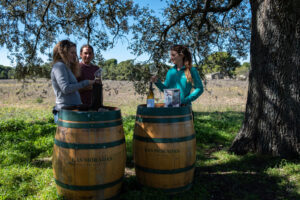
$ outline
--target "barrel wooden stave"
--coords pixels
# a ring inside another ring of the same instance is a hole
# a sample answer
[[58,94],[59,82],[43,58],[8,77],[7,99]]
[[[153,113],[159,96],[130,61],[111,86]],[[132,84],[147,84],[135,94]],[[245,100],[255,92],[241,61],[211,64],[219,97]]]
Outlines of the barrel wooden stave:
[[142,142],[140,141],[135,141],[135,149],[143,150],[135,154],[135,159],[138,166],[154,169],[164,170],[175,169],[179,169],[184,168],[188,166],[192,166],[195,162],[195,153],[194,149],[195,147],[195,143],[196,142],[192,141],[168,144],[162,143],[157,143],[155,144]]
[[[60,120],[66,123],[66,127],[58,126],[55,138],[55,143],[53,151],[53,170],[58,194],[67,199],[77,200],[82,199],[108,199],[118,195],[121,189],[125,168],[126,158],[126,152],[125,141],[122,123],[119,123],[121,121],[121,117],[107,122],[97,121],[74,121],[66,119],[66,117],[62,117]],[[90,128],[95,125],[99,125],[99,123],[105,123],[104,128]],[[119,122],[117,124],[108,125],[112,122],[112,123]],[[86,115],[91,115],[87,111]],[[100,120],[104,117],[100,116]],[[73,125],[77,128],[72,128]]]
[[101,191],[76,191],[76,193],[72,190],[65,189],[61,187],[57,187],[57,190],[58,194],[63,194],[63,197],[68,200],[92,200],[107,199],[111,199],[117,196],[116,194],[120,193],[122,183],[119,183],[119,184]]
[[194,130],[193,123],[190,121],[187,121],[183,122],[177,122],[176,124],[168,123],[159,123],[161,124],[155,123],[146,123],[136,122],[135,127],[135,133],[143,137],[158,138],[163,136],[165,138],[170,138],[179,137],[183,137],[194,134]]
[[124,144],[117,147],[111,148],[104,150],[79,150],[59,148],[58,146],[54,147],[53,158],[54,177],[61,182],[70,185],[82,186],[103,184],[113,182],[123,177],[124,173],[124,166],[126,154],[124,150],[125,146]]

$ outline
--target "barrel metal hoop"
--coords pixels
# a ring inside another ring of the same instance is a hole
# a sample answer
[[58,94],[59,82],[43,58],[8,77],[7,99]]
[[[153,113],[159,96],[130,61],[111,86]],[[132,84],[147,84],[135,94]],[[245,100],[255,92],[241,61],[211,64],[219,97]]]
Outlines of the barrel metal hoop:
[[169,170],[164,170],[148,168],[140,166],[136,164],[135,165],[136,169],[149,173],[158,174],[175,174],[179,173],[186,172],[195,168],[195,163],[191,165],[184,168],[181,168]]
[[143,137],[138,135],[134,135],[134,139],[144,142],[153,143],[172,143],[183,142],[193,140],[196,136],[196,135],[194,132],[193,134],[185,137],[171,138],[151,138]]
[[148,123],[175,123],[188,121],[192,120],[192,115],[188,115],[188,116],[173,118],[145,118],[138,116],[137,115],[136,120],[137,122]]
[[103,189],[109,188],[114,186],[122,182],[122,181],[124,177],[121,177],[121,178],[115,181],[109,183],[96,185],[85,186],[71,185],[63,183],[60,181],[56,179],[54,179],[57,185],[65,189],[73,190],[78,191],[89,191]]
[[[181,187],[167,189],[163,188],[160,188],[148,186],[147,187],[162,191],[169,194],[173,194],[181,192],[188,190],[192,187],[192,183],[188,183],[188,184]],[[141,184],[139,184],[143,186],[145,185]]]
[[55,145],[56,145],[63,148],[74,149],[104,149],[113,147],[118,146],[126,142],[124,137],[123,139],[112,142],[104,143],[85,144],[74,143],[70,143],[64,142],[54,139],[54,141]]
[[62,109],[59,113],[59,119],[63,120],[76,121],[86,122],[93,121],[108,121],[110,120],[121,119],[121,114],[120,110],[104,112],[96,112],[78,111],[68,110]]
[[144,106],[140,105],[139,105],[137,110],[137,114],[140,115],[158,116],[165,116],[180,115],[191,114],[192,110],[191,106],[178,107],[166,108],[168,107],[152,108],[148,108]]
[[95,123],[91,123],[73,122],[67,122],[60,120],[58,122],[58,126],[69,128],[104,128],[115,127],[121,125],[122,125],[122,120],[120,119],[114,122],[109,122]]

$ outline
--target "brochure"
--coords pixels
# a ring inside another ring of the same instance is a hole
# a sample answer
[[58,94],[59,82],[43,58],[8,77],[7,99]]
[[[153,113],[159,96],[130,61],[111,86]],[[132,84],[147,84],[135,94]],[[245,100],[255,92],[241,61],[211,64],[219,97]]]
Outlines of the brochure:
[[165,107],[180,107],[180,90],[178,89],[164,89],[164,99]]

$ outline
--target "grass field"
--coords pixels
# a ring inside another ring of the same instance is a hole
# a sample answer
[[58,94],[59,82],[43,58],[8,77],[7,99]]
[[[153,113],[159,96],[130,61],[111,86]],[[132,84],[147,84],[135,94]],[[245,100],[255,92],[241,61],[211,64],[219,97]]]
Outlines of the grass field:
[[[192,105],[195,112],[195,127],[197,142],[197,159],[193,185],[190,190],[176,195],[167,195],[160,191],[139,186],[135,178],[134,167],[132,163],[132,148],[131,144],[135,120],[136,106],[145,102],[145,98],[135,94],[132,85],[127,82],[105,81],[104,86],[105,91],[104,98],[104,104],[121,108],[127,148],[127,161],[126,172],[120,199],[195,199],[204,200],[209,199],[222,200],[237,199],[254,200],[258,199],[273,200],[295,200],[300,199],[300,160],[290,160],[264,155],[247,154],[241,157],[227,152],[230,145],[242,123],[247,91],[247,82],[229,80],[209,81],[205,93]],[[53,140],[56,129],[51,112],[51,108],[55,101],[50,82],[46,80],[39,80],[34,83],[30,83],[24,88],[21,83],[11,80],[1,80],[0,85],[0,144],[0,200],[35,199],[51,200],[58,199],[52,172],[51,158],[53,145]],[[157,102],[162,102],[162,95],[156,90],[155,95]]]

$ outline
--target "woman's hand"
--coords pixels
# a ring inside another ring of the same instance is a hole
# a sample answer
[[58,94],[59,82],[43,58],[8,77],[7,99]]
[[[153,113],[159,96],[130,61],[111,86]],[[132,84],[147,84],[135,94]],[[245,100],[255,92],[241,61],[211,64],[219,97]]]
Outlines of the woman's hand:
[[152,83],[156,83],[158,79],[158,77],[156,76],[152,76],[150,79],[150,80]]
[[101,79],[98,79],[94,80],[89,80],[89,85],[91,86],[95,83],[102,84],[102,83]]
[[102,80],[101,79],[97,79],[96,78],[95,83],[102,85]]
[[95,80],[89,80],[89,84],[90,86],[94,84],[95,82]]

